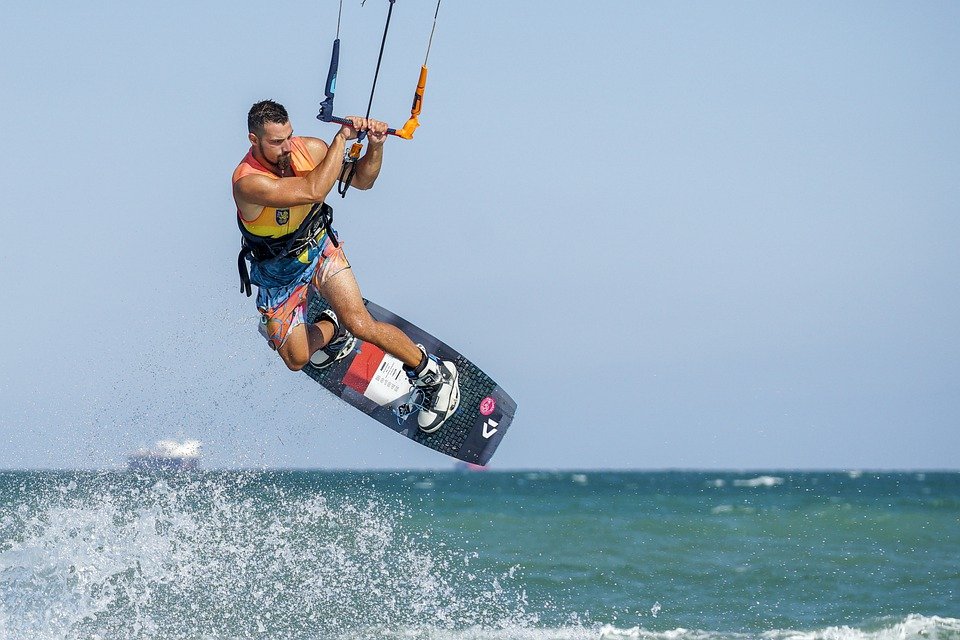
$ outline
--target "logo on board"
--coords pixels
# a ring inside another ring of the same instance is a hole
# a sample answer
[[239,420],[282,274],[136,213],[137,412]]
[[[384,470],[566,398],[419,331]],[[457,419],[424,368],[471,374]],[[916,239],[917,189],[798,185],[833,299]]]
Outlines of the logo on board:
[[492,414],[495,409],[496,405],[496,401],[493,397],[487,396],[480,402],[479,409],[480,413],[484,416],[488,416]]

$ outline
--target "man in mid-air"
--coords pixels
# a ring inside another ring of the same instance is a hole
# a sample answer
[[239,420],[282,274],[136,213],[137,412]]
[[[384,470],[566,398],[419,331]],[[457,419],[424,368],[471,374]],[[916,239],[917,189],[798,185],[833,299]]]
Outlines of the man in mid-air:
[[[260,331],[290,370],[298,371],[305,366],[327,367],[350,353],[357,339],[373,344],[402,361],[414,390],[412,405],[419,408],[418,426],[427,433],[435,432],[456,410],[459,402],[458,371],[452,362],[437,359],[395,326],[371,318],[335,231],[331,227],[332,209],[323,202],[346,168],[345,143],[366,131],[368,151],[356,161],[351,187],[370,189],[380,173],[387,128],[386,123],[354,116],[345,119],[353,124],[342,126],[329,144],[312,137],[295,137],[285,107],[268,99],[254,104],[248,114],[249,151],[233,174],[233,192],[244,246],[239,259],[242,281],[249,296],[251,283],[258,286],[257,306],[261,314]],[[325,310],[313,324],[306,321],[308,295],[321,295],[333,310]],[[245,260],[251,262],[248,275]]]

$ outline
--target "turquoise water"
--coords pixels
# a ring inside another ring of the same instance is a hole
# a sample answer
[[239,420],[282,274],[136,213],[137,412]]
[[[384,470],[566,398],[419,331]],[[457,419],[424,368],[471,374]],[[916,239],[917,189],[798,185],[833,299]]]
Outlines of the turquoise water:
[[960,473],[630,473],[598,472],[365,473],[305,472],[201,472],[177,475],[133,475],[122,473],[0,472],[0,639],[251,638],[302,640],[325,638],[531,639],[634,638],[685,640],[766,638],[771,640],[960,639]]

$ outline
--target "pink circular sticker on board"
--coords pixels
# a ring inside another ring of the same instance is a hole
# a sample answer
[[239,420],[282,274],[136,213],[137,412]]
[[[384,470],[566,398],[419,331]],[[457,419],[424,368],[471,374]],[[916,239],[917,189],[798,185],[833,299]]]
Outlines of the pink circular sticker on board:
[[493,413],[496,407],[496,402],[493,397],[488,396],[483,399],[480,403],[479,408],[480,413],[484,416],[488,416]]

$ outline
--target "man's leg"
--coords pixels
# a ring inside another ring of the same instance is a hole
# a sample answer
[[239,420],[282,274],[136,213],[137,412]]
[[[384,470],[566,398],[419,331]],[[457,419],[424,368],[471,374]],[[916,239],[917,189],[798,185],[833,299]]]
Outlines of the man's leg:
[[333,338],[335,327],[331,320],[325,319],[313,324],[306,324],[305,319],[307,305],[308,285],[304,285],[293,290],[286,299],[274,302],[274,306],[266,310],[261,309],[260,333],[267,339],[271,347],[276,350],[289,369],[298,371],[309,362],[311,354],[322,347]]
[[321,295],[328,301],[344,327],[359,339],[377,346],[403,362],[412,385],[417,392],[419,410],[417,420],[420,429],[428,433],[434,433],[459,407],[459,376],[454,363],[431,357],[398,328],[388,323],[380,322],[371,317],[364,304],[360,290],[351,269],[342,270],[328,278],[320,289]]
[[299,371],[306,365],[313,353],[322,348],[334,337],[334,324],[329,320],[324,319],[314,324],[304,323],[292,328],[290,332],[282,346],[278,349],[278,353],[288,368],[294,371]]
[[[361,292],[351,269],[346,268],[328,278],[321,287],[320,293],[330,304],[337,316],[341,325],[361,340],[375,345],[397,358],[409,367],[414,368],[421,364],[423,354],[413,341],[400,329],[388,323],[380,322],[371,317],[364,304]],[[324,334],[319,339],[331,339]],[[323,342],[318,349],[327,343]],[[332,335],[332,324],[330,330]]]

